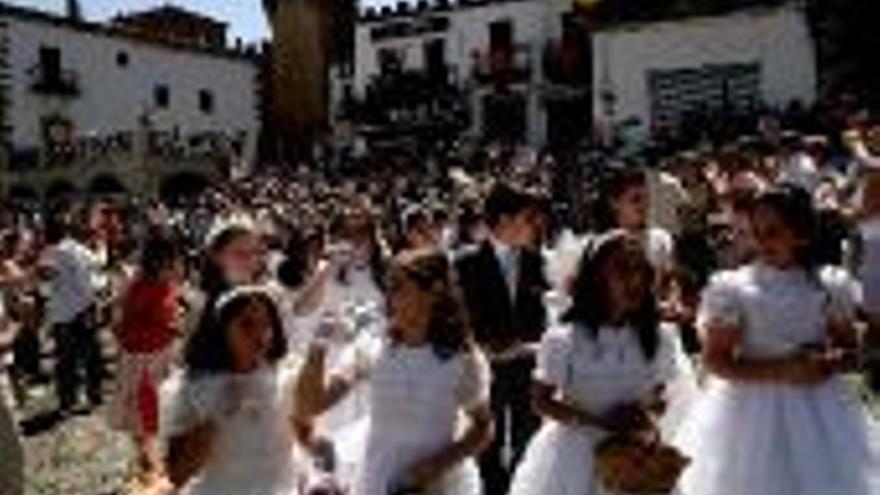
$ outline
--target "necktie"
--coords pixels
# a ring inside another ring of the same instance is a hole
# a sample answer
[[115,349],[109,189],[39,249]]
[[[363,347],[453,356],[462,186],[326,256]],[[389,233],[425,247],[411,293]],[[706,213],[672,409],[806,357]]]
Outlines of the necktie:
[[518,253],[514,250],[509,250],[504,255],[502,259],[502,266],[509,293],[512,301],[515,299],[518,280]]

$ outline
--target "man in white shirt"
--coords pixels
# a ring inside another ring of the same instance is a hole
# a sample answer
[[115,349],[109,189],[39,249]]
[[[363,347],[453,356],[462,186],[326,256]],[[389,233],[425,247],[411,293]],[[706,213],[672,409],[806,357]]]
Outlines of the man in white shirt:
[[800,136],[790,135],[785,138],[784,151],[780,159],[777,183],[802,188],[811,194],[815,193],[821,178],[819,168],[812,156],[808,153]]
[[50,244],[40,256],[40,273],[46,285],[48,299],[47,317],[55,339],[55,368],[56,388],[60,412],[66,413],[76,406],[79,390],[84,384],[90,402],[94,407],[101,404],[101,381],[103,373],[102,362],[95,319],[97,297],[95,272],[97,268],[97,258],[85,244],[71,235],[67,226],[55,220],[47,228],[47,239]]
[[682,225],[681,220],[681,211],[691,204],[691,198],[680,179],[668,171],[657,170],[648,172],[647,177],[648,194],[650,199],[649,224],[660,228],[675,236],[681,234]]

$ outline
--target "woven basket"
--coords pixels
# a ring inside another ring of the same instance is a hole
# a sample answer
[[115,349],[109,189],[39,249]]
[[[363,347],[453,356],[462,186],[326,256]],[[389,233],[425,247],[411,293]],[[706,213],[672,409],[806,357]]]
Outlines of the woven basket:
[[685,468],[690,464],[690,460],[673,447],[658,443],[652,443],[627,437],[613,437],[599,444],[595,452],[597,474],[602,485],[609,491],[630,495],[664,495],[672,492]]

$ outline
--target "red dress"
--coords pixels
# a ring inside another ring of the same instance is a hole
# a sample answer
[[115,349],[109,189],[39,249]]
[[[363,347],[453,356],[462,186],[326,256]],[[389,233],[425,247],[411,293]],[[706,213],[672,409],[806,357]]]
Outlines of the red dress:
[[123,313],[118,335],[120,345],[124,351],[134,354],[149,354],[157,352],[172,344],[177,331],[179,304],[179,291],[175,284],[164,282],[152,282],[141,277],[134,282],[123,299]]
[[111,423],[119,429],[140,434],[154,434],[158,432],[159,412],[159,386],[167,375],[171,362],[171,353],[179,322],[179,289],[175,284],[166,282],[154,282],[138,276],[122,299],[122,318],[117,331],[117,338],[122,351],[120,359],[115,406],[112,411]]

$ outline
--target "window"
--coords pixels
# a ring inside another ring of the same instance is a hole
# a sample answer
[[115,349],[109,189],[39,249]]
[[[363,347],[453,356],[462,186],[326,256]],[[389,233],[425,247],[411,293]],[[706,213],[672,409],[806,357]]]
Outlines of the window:
[[761,67],[758,62],[739,64],[716,65],[670,70],[652,70],[647,73],[652,121],[655,128],[660,129],[674,130],[687,120],[702,113],[713,112],[729,108],[740,109],[754,108],[760,100]]
[[398,73],[403,69],[404,55],[403,51],[391,48],[381,48],[378,52],[378,63],[381,73],[385,74],[392,73]]
[[445,40],[441,38],[426,41],[424,45],[424,55],[426,68],[432,73],[436,73],[443,70],[446,66]]
[[61,67],[61,57],[62,59],[61,48],[53,47],[42,46],[39,53],[40,67],[44,81],[56,81],[60,80],[62,72]]
[[213,92],[204,89],[199,91],[199,107],[202,112],[206,114],[212,114],[214,111],[215,101]]
[[509,20],[503,20],[490,23],[489,30],[490,48],[494,50],[497,49],[503,49],[511,47],[513,44],[513,23]]
[[170,102],[171,96],[169,87],[163,84],[155,87],[154,93],[154,99],[155,105],[159,108],[167,108],[170,106]]
[[130,62],[130,57],[128,53],[124,51],[117,52],[116,60],[118,67],[128,67]]

